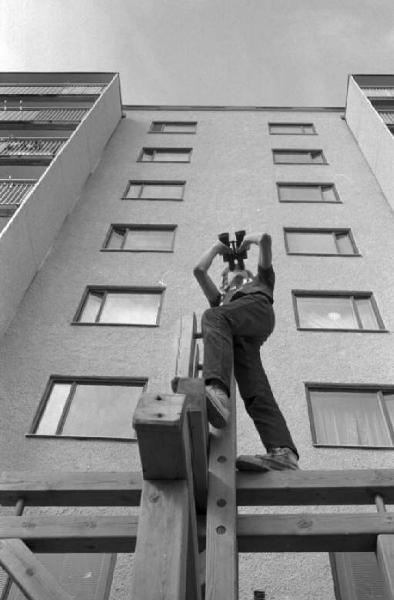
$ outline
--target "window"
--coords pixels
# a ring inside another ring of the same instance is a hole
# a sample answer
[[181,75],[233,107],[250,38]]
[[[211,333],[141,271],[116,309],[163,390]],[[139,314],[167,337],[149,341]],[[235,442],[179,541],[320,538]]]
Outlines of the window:
[[163,288],[152,288],[88,287],[85,293],[81,304],[74,319],[74,323],[85,324],[151,326],[157,326],[161,304]]
[[190,162],[192,150],[191,148],[143,148],[143,149],[138,159],[139,162]]
[[312,229],[284,228],[286,250],[288,254],[302,254],[335,256],[333,255],[354,256],[359,255],[352,236],[349,229]]
[[338,203],[340,200],[336,190],[334,184],[308,183],[277,183],[278,196],[280,202],[297,202],[312,203],[316,202],[325,203]]
[[135,439],[136,435],[132,425],[133,414],[139,399],[146,385],[147,380],[91,378],[52,377],[50,380],[41,402],[30,433],[34,435],[68,437],[101,438]]
[[394,447],[394,387],[373,388],[369,387],[339,386],[320,386],[312,384],[307,384],[307,394],[313,442],[315,445],[361,447]]
[[279,164],[328,164],[322,150],[305,150],[279,149],[277,150],[273,150],[273,155],[274,163]]
[[113,224],[111,227],[104,244],[104,250],[117,251],[146,252],[173,252],[176,225],[119,225]]
[[196,133],[197,122],[193,121],[152,121],[150,129],[150,133],[183,133]]
[[182,200],[183,198],[185,185],[186,182],[182,181],[129,181],[128,185],[124,194],[123,199],[154,200]]
[[373,298],[371,292],[314,292],[294,291],[293,295],[295,306],[295,315],[298,329],[368,331],[382,331],[384,327]]
[[312,135],[316,134],[314,126],[312,123],[269,123],[269,132],[271,135],[288,134],[297,134]]

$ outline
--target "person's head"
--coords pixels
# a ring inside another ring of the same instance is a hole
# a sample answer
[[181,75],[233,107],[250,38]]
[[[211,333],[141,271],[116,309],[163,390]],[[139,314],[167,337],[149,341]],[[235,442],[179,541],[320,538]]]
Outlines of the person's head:
[[245,273],[250,277],[253,278],[253,273],[246,269],[241,269],[237,261],[236,263],[235,261],[234,270],[230,272],[229,266],[225,267],[222,272],[222,281],[220,287],[220,291],[225,291],[231,283],[232,279],[240,272]]

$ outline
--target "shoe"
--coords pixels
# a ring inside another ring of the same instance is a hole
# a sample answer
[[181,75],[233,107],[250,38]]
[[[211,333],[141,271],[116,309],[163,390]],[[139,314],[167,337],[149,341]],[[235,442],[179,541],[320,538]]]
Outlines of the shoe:
[[299,469],[297,456],[290,448],[284,447],[274,448],[265,455],[243,455],[238,457],[236,461],[236,466],[238,470],[245,471],[252,471],[265,472],[273,470],[295,470]]
[[214,385],[205,385],[205,391],[207,403],[207,414],[209,423],[219,430],[225,427],[229,419],[229,398],[226,392],[221,387]]

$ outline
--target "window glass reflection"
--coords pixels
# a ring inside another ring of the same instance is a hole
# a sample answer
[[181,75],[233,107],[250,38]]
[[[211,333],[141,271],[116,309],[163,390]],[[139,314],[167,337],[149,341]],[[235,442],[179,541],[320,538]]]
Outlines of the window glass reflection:
[[353,311],[351,299],[344,297],[309,297],[299,296],[297,299],[300,327],[309,328],[338,329],[358,329],[357,321]]
[[288,244],[289,252],[296,253],[337,254],[337,249],[333,234],[330,232],[325,233],[321,232],[286,232],[286,235]]
[[102,293],[88,292],[85,302],[78,320],[83,323],[85,322],[87,323],[95,321],[97,316],[100,309],[102,298]]
[[172,250],[173,238],[174,232],[170,230],[147,230],[127,229],[125,235],[124,249],[130,250],[149,251],[168,251]]
[[71,390],[71,384],[61,383],[55,383],[52,387],[50,394],[45,406],[45,409],[35,432],[36,434],[55,435],[59,421],[61,417],[68,397]]
[[117,437],[132,438],[136,437],[132,424],[133,415],[139,398],[143,390],[143,386],[133,386],[84,384],[77,386],[65,424],[62,431],[63,435],[69,435],[95,437]]
[[155,325],[157,321],[160,302],[160,294],[150,293],[120,293],[108,292],[104,301],[104,305],[100,317],[100,323],[114,323],[144,325]]
[[178,199],[182,198],[183,194],[183,185],[165,185],[145,184],[142,191],[142,198],[151,198],[149,199],[158,198],[163,199],[167,198],[172,199]]
[[364,329],[372,329],[374,330],[379,329],[379,325],[371,302],[370,298],[357,298],[356,301],[358,312]]

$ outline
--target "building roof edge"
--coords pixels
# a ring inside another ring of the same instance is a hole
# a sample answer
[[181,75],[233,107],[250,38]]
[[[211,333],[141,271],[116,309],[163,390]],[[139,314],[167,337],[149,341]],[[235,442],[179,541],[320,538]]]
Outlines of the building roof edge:
[[296,107],[288,106],[231,106],[209,105],[143,105],[123,104],[123,110],[130,110],[181,111],[282,111],[305,112],[339,112],[345,110],[345,106],[335,107],[308,107],[300,106]]

